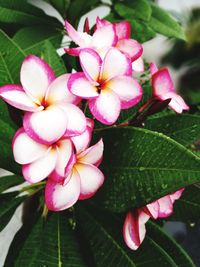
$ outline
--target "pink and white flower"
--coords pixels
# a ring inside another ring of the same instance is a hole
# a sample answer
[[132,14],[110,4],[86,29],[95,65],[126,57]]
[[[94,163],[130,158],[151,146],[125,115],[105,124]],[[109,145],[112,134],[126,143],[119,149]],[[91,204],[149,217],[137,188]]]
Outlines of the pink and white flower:
[[39,143],[34,140],[27,134],[23,128],[20,128],[16,133],[13,139],[12,145],[13,149],[14,158],[16,162],[22,165],[22,173],[24,177],[27,181],[31,183],[35,183],[39,182],[48,177],[58,182],[63,182],[65,178],[65,169],[70,162],[74,154],[74,147],[79,153],[87,148],[91,138],[94,123],[91,119],[87,119],[87,126],[85,131],[81,135],[72,137],[70,138],[66,135],[54,143],[49,145]]
[[176,93],[173,82],[170,76],[169,72],[167,68],[163,68],[159,70],[158,70],[157,66],[153,63],[151,63],[150,66],[151,73],[152,77],[153,97],[162,100],[171,99],[170,104],[169,102],[169,107],[178,113],[182,113],[184,109],[185,110],[190,109],[181,96]]
[[10,84],[0,87],[0,97],[4,99],[8,103],[13,106],[24,111],[26,111],[23,120],[23,126],[27,134],[37,142],[45,144],[52,144],[61,138],[66,133],[71,136],[82,133],[86,127],[86,120],[83,113],[76,105],[81,99],[73,95],[68,91],[67,84],[69,75],[65,74],[57,78],[56,79],[53,71],[46,62],[35,56],[29,54],[22,63],[20,77],[22,85]]
[[45,189],[45,201],[48,209],[53,211],[57,211],[62,210],[69,208],[76,203],[78,199],[81,200],[87,199],[93,196],[96,192],[102,185],[104,181],[104,176],[98,167],[101,162],[103,154],[103,143],[101,139],[98,143],[77,153],[78,154],[73,154],[65,170],[66,176],[64,183],[59,183],[51,179],[48,179]]
[[176,200],[180,198],[184,190],[184,188],[179,190],[174,193],[167,195],[147,205],[146,206],[133,211],[134,212],[128,212],[126,216],[123,228],[123,234],[124,240],[128,247],[133,250],[137,250],[145,238],[146,230],[145,223],[151,218],[155,220],[159,218],[164,218],[170,216],[173,212],[173,205],[175,201]]
[[117,119],[120,113],[120,110],[129,108],[137,104],[141,100],[142,94],[142,89],[138,82],[130,76],[132,72],[131,63],[127,57],[116,48],[110,48],[106,54],[104,59],[102,60],[96,51],[89,49],[83,49],[79,54],[81,66],[82,66],[83,72],[78,72],[71,75],[68,82],[68,87],[72,94],[90,100],[88,101],[90,110],[94,117],[101,122],[109,125],[114,123]]

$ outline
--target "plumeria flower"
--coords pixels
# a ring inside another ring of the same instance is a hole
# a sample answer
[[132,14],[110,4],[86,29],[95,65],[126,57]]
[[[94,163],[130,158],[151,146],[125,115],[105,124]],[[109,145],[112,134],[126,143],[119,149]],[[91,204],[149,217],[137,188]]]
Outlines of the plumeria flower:
[[157,66],[153,63],[150,64],[150,69],[152,77],[153,97],[162,100],[171,99],[170,103],[168,104],[171,109],[178,113],[182,113],[184,109],[185,110],[190,109],[181,96],[176,93],[173,82],[170,76],[169,72],[167,68],[163,68],[159,70],[158,70]]
[[68,87],[72,94],[89,100],[89,108],[94,117],[101,122],[109,125],[114,123],[117,119],[120,113],[120,110],[129,108],[137,104],[141,100],[142,94],[142,89],[138,82],[130,76],[132,72],[131,63],[127,57],[116,48],[110,48],[103,60],[100,57],[97,52],[91,49],[83,49],[79,54],[81,66],[82,66],[83,72],[78,72],[71,75],[68,82]]
[[28,55],[22,63],[20,77],[22,85],[10,84],[0,87],[0,95],[6,102],[15,107],[24,111],[26,111],[23,120],[23,126],[27,134],[36,141],[45,144],[52,144],[61,138],[66,133],[69,135],[76,135],[82,133],[86,127],[86,120],[84,114],[76,105],[81,100],[70,93],[67,87],[67,82],[70,75],[66,74],[56,78],[50,66],[44,61],[33,55]]
[[92,132],[94,123],[91,119],[87,119],[87,126],[85,131],[81,135],[72,137],[64,136],[56,142],[50,145],[44,144],[39,143],[34,140],[25,132],[24,128],[20,128],[16,133],[13,139],[12,145],[13,149],[14,158],[16,162],[22,165],[22,173],[24,177],[27,181],[31,183],[35,183],[39,182],[48,177],[50,177],[56,181],[60,182],[64,181],[65,177],[65,169],[71,159],[73,152],[74,146],[77,151],[81,151],[85,149],[88,145],[91,139]]
[[155,220],[159,218],[164,218],[170,216],[173,212],[173,205],[175,201],[176,200],[180,198],[184,190],[184,188],[177,191],[176,192],[163,197],[149,204],[142,208],[136,210],[132,213],[133,212],[128,212],[126,216],[123,228],[123,234],[124,240],[128,247],[133,250],[137,250],[145,238],[146,230],[145,223],[151,218]]
[[120,51],[124,53],[131,59],[132,63],[132,67],[133,71],[138,72],[143,72],[144,70],[144,63],[142,58],[143,48],[141,44],[135,40],[131,38],[131,26],[129,22],[128,21],[124,21],[117,23],[113,23],[113,24],[108,21],[101,19],[98,16],[96,22],[96,27],[98,30],[104,27],[109,25],[113,25],[114,26],[117,37],[117,41],[115,45],[115,47],[119,49]]
[[103,154],[103,143],[101,139],[98,143],[92,146],[81,151],[77,150],[76,154],[73,154],[65,170],[66,176],[64,183],[59,183],[52,179],[48,179],[45,189],[45,201],[48,209],[53,211],[57,211],[62,210],[69,208],[76,203],[78,199],[83,200],[92,197],[96,192],[102,185],[104,181],[104,176],[98,167],[101,162]]

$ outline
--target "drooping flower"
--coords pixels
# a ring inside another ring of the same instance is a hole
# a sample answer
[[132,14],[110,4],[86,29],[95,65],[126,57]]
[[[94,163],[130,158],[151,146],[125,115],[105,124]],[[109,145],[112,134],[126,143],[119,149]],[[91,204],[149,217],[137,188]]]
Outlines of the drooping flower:
[[13,106],[24,111],[26,111],[23,120],[23,126],[27,134],[36,141],[45,144],[51,144],[57,141],[66,133],[69,135],[76,135],[82,133],[86,127],[86,120],[84,114],[76,105],[81,100],[70,93],[67,87],[67,83],[69,75],[65,74],[57,78],[55,78],[53,71],[47,63],[34,55],[28,55],[22,63],[20,77],[22,85],[10,84],[0,87],[0,97],[4,99],[8,103]]
[[66,176],[64,183],[59,183],[50,178],[48,180],[45,189],[45,201],[48,209],[53,211],[57,211],[62,210],[69,208],[76,203],[78,199],[83,200],[92,197],[96,192],[102,185],[104,181],[104,176],[98,167],[101,162],[103,154],[103,143],[101,139],[98,143],[77,153],[72,156],[65,170]]
[[87,127],[85,131],[79,136],[75,136],[70,138],[68,136],[64,136],[56,142],[50,145],[44,144],[39,143],[34,140],[27,134],[23,128],[20,128],[16,133],[13,139],[13,143],[12,143],[14,158],[16,162],[22,165],[22,173],[24,177],[27,181],[31,183],[35,183],[39,182],[48,177],[50,177],[56,181],[60,182],[64,181],[65,177],[65,169],[71,159],[73,153],[74,145],[77,151],[81,151],[85,149],[90,141],[93,128],[93,122],[91,119],[87,119]]
[[65,21],[66,30],[69,36],[72,40],[79,47],[75,48],[66,48],[65,51],[70,54],[75,56],[79,55],[80,51],[85,48],[89,48],[93,49],[97,51],[101,57],[103,59],[107,51],[112,47],[116,47],[127,56],[130,58],[133,63],[133,70],[140,72],[144,71],[144,64],[141,56],[143,52],[143,49],[141,44],[135,40],[131,38],[131,27],[129,22],[125,21],[118,23],[111,23],[105,20],[103,20],[97,17],[95,30],[93,34],[94,35],[90,35],[86,32],[79,32],[75,30],[71,24],[67,21]]
[[158,70],[157,66],[153,63],[151,63],[150,66],[151,73],[152,77],[153,97],[162,100],[171,99],[170,103],[168,104],[171,109],[178,113],[182,113],[184,109],[185,110],[190,109],[181,96],[176,93],[173,82],[170,76],[169,72],[167,68],[163,68],[159,70]]
[[120,113],[120,110],[129,108],[137,104],[141,100],[142,94],[142,89],[138,82],[130,76],[132,72],[131,63],[127,57],[116,48],[110,48],[106,54],[104,59],[102,60],[98,54],[98,53],[91,49],[83,49],[79,54],[81,66],[82,66],[83,72],[78,72],[71,75],[68,82],[68,88],[74,95],[90,100],[88,101],[90,110],[94,117],[101,122],[109,125],[114,123],[117,119]]
[[123,234],[124,240],[128,247],[133,250],[137,250],[145,238],[146,230],[145,223],[151,218],[155,220],[159,218],[163,218],[167,217],[171,215],[173,211],[173,205],[175,201],[176,200],[180,198],[184,190],[185,189],[180,189],[174,193],[170,194],[159,199],[147,205],[146,206],[133,211],[134,212],[128,212],[126,216],[123,228]]

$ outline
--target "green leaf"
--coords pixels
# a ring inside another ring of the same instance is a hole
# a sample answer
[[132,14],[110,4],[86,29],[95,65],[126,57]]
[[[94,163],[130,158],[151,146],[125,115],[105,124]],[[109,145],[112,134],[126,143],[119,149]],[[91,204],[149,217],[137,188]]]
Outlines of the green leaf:
[[74,231],[70,228],[69,223],[67,219],[66,213],[54,213],[45,221],[41,218],[35,225],[33,229],[24,244],[15,263],[15,267],[45,266],[51,267],[59,267],[86,266],[83,261],[80,252],[78,244],[76,240]]
[[174,115],[169,115],[161,117],[155,118],[150,118],[146,121],[145,126],[145,128],[150,129],[150,130],[160,132],[170,137],[178,142],[183,145],[187,146],[193,143],[199,139],[200,137],[200,116],[187,114],[176,115],[172,114]]
[[52,68],[57,77],[58,76],[59,76],[65,73],[66,73],[66,69],[64,63],[62,59],[57,53],[53,45],[49,41],[45,41],[43,48],[45,50],[42,50],[42,55],[44,60],[49,63],[49,64]]
[[8,193],[4,194],[1,194],[0,197],[0,230],[1,232],[6,225],[7,225],[14,213],[18,206],[24,201],[25,197],[15,197],[16,195],[16,193]]
[[2,85],[6,83],[19,83],[19,75],[22,61],[26,55],[26,54],[17,43],[16,43],[1,30],[0,31],[0,41],[1,45],[0,48],[0,52],[2,56],[0,58],[0,71],[4,73],[6,73],[6,78],[1,76],[0,79],[0,85]]
[[200,189],[199,185],[193,185],[186,188],[182,196],[179,200],[175,202],[173,215],[169,217],[169,220],[176,221],[181,221],[187,223],[195,223],[199,221],[200,207]]
[[122,17],[128,20],[139,19],[141,19],[145,21],[149,21],[151,16],[151,8],[150,3],[146,0],[129,0],[122,3],[117,3],[114,7],[115,11]]
[[156,5],[152,4],[152,15],[150,20],[149,25],[155,32],[159,33],[168,37],[173,37],[185,40],[185,36],[182,28],[178,22],[167,12],[161,8]]
[[13,39],[27,54],[33,54],[40,55],[41,53],[41,47],[44,45],[45,41],[50,41],[55,47],[56,48],[60,48],[62,38],[62,34],[60,30],[57,30],[51,27],[45,26],[40,25],[40,27],[38,31],[38,27],[28,27],[20,29],[14,36]]
[[[165,247],[165,243],[155,241],[148,233],[144,241],[141,246],[137,251],[133,251],[128,248],[125,244],[122,237],[122,225],[123,221],[119,220],[119,218],[110,214],[106,212],[102,212],[97,208],[84,208],[80,205],[77,212],[78,214],[78,225],[81,229],[83,236],[86,240],[85,243],[89,242],[94,258],[95,262],[95,266],[100,267],[105,267],[103,266],[112,267],[120,267],[124,266],[129,267],[137,267],[141,266],[145,267],[156,266],[175,266],[173,267],[183,266],[177,264],[180,260],[175,257],[181,255],[183,261],[188,258],[183,253],[178,251],[174,251],[174,255],[171,255],[170,249],[168,255],[168,250]],[[172,241],[173,249],[178,249]],[[193,265],[189,264],[188,267]]]
[[9,175],[1,177],[0,178],[0,193],[1,193],[11,187],[22,183],[24,182],[24,180],[21,176],[13,175]]
[[132,33],[131,37],[135,39],[139,42],[143,43],[154,38],[156,35],[156,34],[153,28],[149,26],[149,23],[147,24],[143,22],[136,20],[133,19],[129,21],[131,25]]
[[102,136],[105,145],[105,149],[102,168],[106,178],[103,186],[96,196],[99,205],[103,206],[108,209],[118,212],[124,211],[134,207],[142,206],[151,201],[159,198],[182,187],[198,182],[200,179],[200,158],[196,156],[184,147],[172,139],[160,133],[153,132],[146,129],[129,127],[123,127],[125,128],[109,129],[99,132],[98,139]]
[[66,13],[68,6],[69,8],[70,0],[44,0],[49,3],[62,15],[65,20],[66,17]]
[[147,235],[157,243],[158,245],[163,247],[170,257],[172,257],[178,266],[185,267],[195,267],[195,265],[192,260],[189,256],[179,244],[172,238],[165,233],[158,225],[154,223],[150,220],[147,224]]
[[8,143],[8,145],[11,141],[13,136],[14,136],[15,130],[15,128],[14,130],[12,126],[0,119],[0,140]]

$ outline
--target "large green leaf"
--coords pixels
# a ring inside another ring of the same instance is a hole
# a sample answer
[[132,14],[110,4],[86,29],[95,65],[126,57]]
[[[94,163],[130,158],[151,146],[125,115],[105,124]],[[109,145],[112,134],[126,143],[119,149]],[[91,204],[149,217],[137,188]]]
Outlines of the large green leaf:
[[0,230],[1,232],[6,225],[7,225],[14,213],[17,207],[24,201],[25,197],[15,197],[16,195],[16,193],[7,193],[5,194],[1,194],[0,197]]
[[19,44],[22,49],[28,54],[33,54],[40,55],[41,51],[41,47],[43,46],[45,41],[49,41],[56,47],[54,48],[59,48],[61,43],[62,35],[61,31],[48,26],[44,27],[45,26],[40,25],[40,27],[38,31],[38,27],[26,27],[21,29],[14,35],[13,40],[18,44]]
[[145,126],[145,128],[147,128],[153,131],[155,131],[160,132],[174,139],[178,142],[186,146],[191,144],[196,141],[200,138],[200,116],[196,115],[185,114],[177,115],[172,114],[172,115],[163,116],[163,117],[154,118],[150,118],[146,121]]
[[182,28],[178,22],[167,12],[163,9],[154,4],[152,4],[152,15],[150,20],[149,25],[155,32],[159,33],[168,37],[173,37],[183,39],[185,39],[185,36]]
[[24,182],[24,180],[21,176],[13,175],[9,175],[1,177],[0,178],[0,193],[1,193],[11,187],[22,183]]
[[66,17],[66,13],[68,6],[69,8],[70,0],[44,0],[49,3],[62,15],[65,20]]
[[195,267],[195,265],[192,260],[189,256],[179,244],[172,238],[165,233],[158,225],[154,223],[150,220],[147,224],[147,235],[156,242],[159,246],[163,247],[166,252],[167,252],[169,256],[173,258],[177,265],[177,266],[186,267]]
[[102,169],[105,174],[105,181],[103,187],[96,196],[100,205],[117,212],[128,210],[132,207],[142,206],[151,201],[165,195],[178,189],[199,181],[200,179],[200,158],[196,156],[179,143],[160,133],[150,131],[146,129],[130,127],[123,127],[125,128],[109,129],[99,132],[98,138],[103,137],[105,148]]
[[139,19],[143,19],[141,20],[147,21],[150,19],[151,15],[151,7],[148,1],[146,0],[127,0],[123,3],[117,3],[114,7],[117,13],[122,17],[128,20]]
[[66,73],[66,69],[64,63],[62,59],[57,53],[53,45],[49,41],[45,41],[42,51],[42,55],[44,60],[49,63],[49,64],[53,69],[56,76],[59,76],[65,73]]
[[51,267],[59,267],[86,266],[81,256],[80,250],[74,232],[71,228],[67,219],[66,213],[54,213],[45,221],[41,218],[35,225],[25,242],[18,256],[14,265],[16,267],[46,266]]
[[[183,265],[178,265],[179,262],[187,260],[187,256],[183,253],[181,249],[172,242],[174,251],[174,254],[171,253],[171,249],[165,247],[166,243],[154,240],[148,232],[146,237],[140,248],[136,251],[130,250],[125,244],[122,237],[122,222],[117,217],[105,212],[102,213],[98,208],[84,208],[79,206],[78,210],[79,226],[85,239],[85,243],[89,242],[92,252],[94,256],[95,266],[100,267],[108,266],[109,267],[120,267],[124,266],[129,267],[137,267],[141,266],[145,267],[158,266],[172,266],[177,267]],[[176,258],[181,255],[182,259]],[[189,264],[187,266],[193,266],[195,265]],[[187,263],[190,263],[188,259]],[[158,230],[157,234],[159,234]]]
[[11,125],[6,122],[2,120],[3,119],[5,119],[3,118],[1,119],[0,118],[0,140],[2,141],[6,141],[4,142],[10,143],[15,132],[15,128],[14,130],[12,126],[11,128]]
[[180,221],[188,223],[198,222],[199,221],[200,207],[200,189],[199,185],[193,185],[186,188],[182,196],[179,200],[175,202],[174,208],[174,212],[173,215],[168,219],[171,220]]

